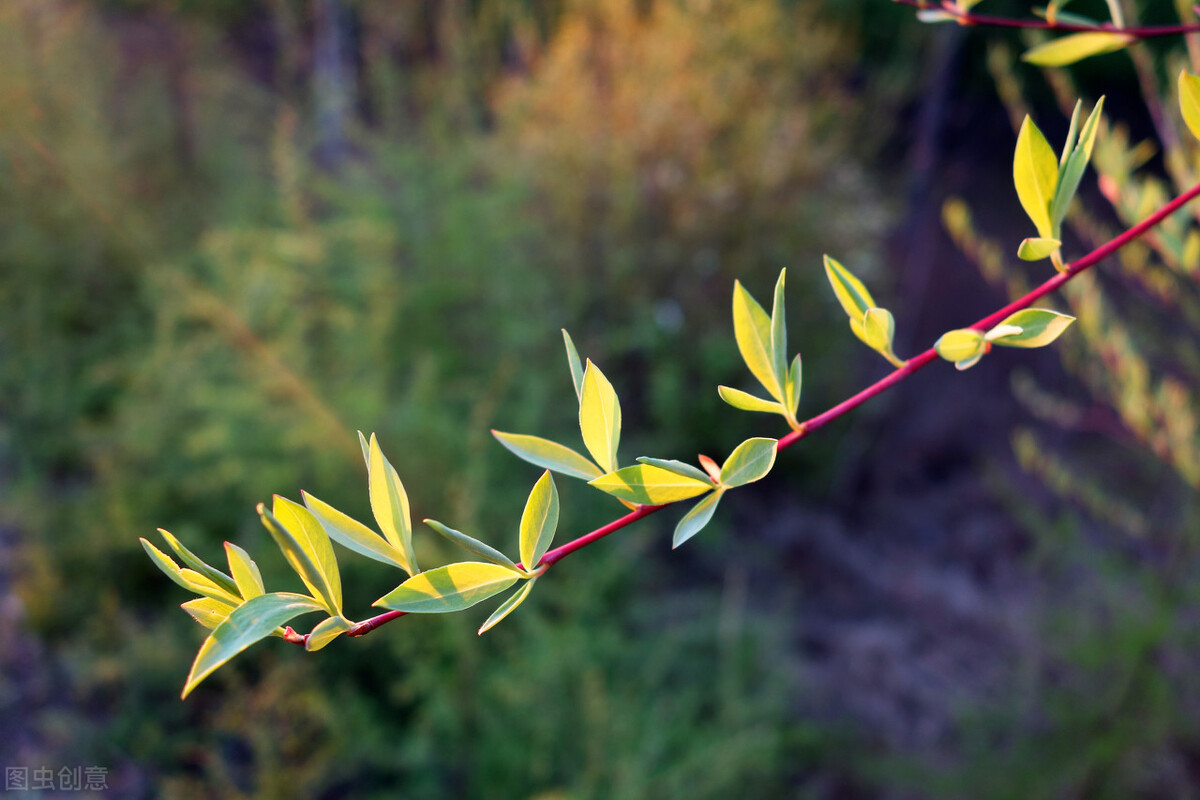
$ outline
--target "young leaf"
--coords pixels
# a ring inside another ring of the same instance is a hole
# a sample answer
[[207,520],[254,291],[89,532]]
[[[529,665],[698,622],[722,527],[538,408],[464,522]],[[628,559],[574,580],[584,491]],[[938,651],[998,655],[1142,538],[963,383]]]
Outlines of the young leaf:
[[[770,321],[772,366],[778,385],[782,388],[786,381],[788,364],[786,355],[787,351],[786,340],[786,318],[784,293],[786,269],[782,269],[780,273],[774,290],[773,305]],[[780,401],[784,399],[781,392]]]
[[465,609],[502,591],[512,585],[521,576],[509,568],[489,563],[463,562],[440,567],[414,576],[374,603],[375,606],[412,613],[446,613]]
[[596,463],[608,473],[616,468],[621,424],[621,408],[615,391],[598,367],[588,360],[585,368],[581,391],[579,420],[584,443]]
[[1101,96],[1081,129],[1078,142],[1068,156],[1064,148],[1065,161],[1059,176],[1051,206],[1051,222],[1053,231],[1057,233],[1075,195],[1084,172],[1090,160],[1102,115],[1102,111],[1105,98]]
[[891,313],[885,309],[879,308],[871,308],[866,311],[863,318],[862,327],[866,344],[876,351],[886,356],[894,358],[892,354],[892,344],[895,326],[894,319]]
[[677,548],[695,535],[706,526],[712,517],[725,489],[720,489],[703,498],[680,520],[675,529],[672,541],[672,549]]
[[559,520],[559,499],[557,489],[550,472],[546,471],[535,484],[524,508],[520,525],[519,546],[522,563],[527,570],[534,570],[552,542]]
[[583,369],[579,354],[569,334],[566,329],[562,329],[564,344],[566,351],[570,370],[576,395],[578,400],[582,399]]
[[500,551],[481,541],[432,519],[425,519],[424,523],[449,540],[469,551],[492,563],[517,571],[517,567],[515,563]]
[[339,613],[339,604],[333,595],[326,578],[308,553],[305,544],[301,542],[297,535],[284,526],[281,522],[260,503],[257,510],[264,525],[283,553],[288,563],[297,573],[315,597],[320,597],[331,614]]
[[415,571],[406,561],[404,553],[394,547],[381,536],[361,523],[302,490],[301,494],[305,504],[322,526],[330,538],[347,548],[362,555],[390,565],[398,567],[411,575]]
[[738,445],[722,466],[720,475],[722,485],[729,488],[740,486],[756,481],[768,474],[775,461],[777,440],[769,438],[751,438]]
[[313,600],[298,594],[284,593],[269,593],[250,599],[231,613],[227,619],[216,627],[201,647],[194,662],[181,696],[185,698],[206,677],[230,659],[256,642],[268,636],[279,626],[302,614],[322,610],[321,605]]
[[1018,250],[1018,258],[1027,261],[1037,261],[1047,258],[1061,247],[1061,241],[1056,239],[1038,238],[1026,238],[1021,243]]
[[1022,56],[1022,60],[1035,65],[1045,67],[1059,67],[1066,66],[1090,57],[1117,51],[1125,48],[1137,39],[1131,35],[1112,32],[1084,32],[1069,35],[1041,44],[1025,52]]
[[981,349],[981,350],[969,357],[961,360],[954,363],[955,369],[959,371],[963,371],[975,365],[982,357],[986,353],[986,349]]
[[1050,205],[1058,180],[1058,162],[1049,144],[1037,126],[1026,116],[1019,133],[1014,158],[1013,177],[1020,203],[1035,226],[1041,238],[1054,238],[1050,212]]
[[310,652],[314,652],[323,648],[339,636],[352,628],[353,623],[341,616],[331,616],[315,626],[309,634],[305,642],[305,649]]
[[714,484],[710,481],[683,476],[669,470],[646,464],[633,465],[588,482],[593,486],[619,499],[638,504],[665,504],[697,496],[714,488]]
[[604,471],[594,463],[571,448],[540,437],[508,433],[492,430],[492,434],[505,448],[527,462],[573,477],[588,480],[604,475]]
[[323,527],[314,515],[306,507],[275,494],[272,512],[276,518],[293,536],[319,571],[322,581],[315,583],[309,587],[333,602],[332,613],[339,613],[342,602],[342,591],[338,564],[330,540]]
[[231,577],[209,565],[184,546],[174,536],[164,529],[159,528],[158,531],[168,545],[185,565],[203,575],[226,591],[236,596],[238,592],[236,584]]
[[958,17],[945,11],[936,10],[918,10],[915,15],[920,22],[929,23],[958,22]]
[[668,470],[682,476],[694,478],[698,480],[705,481],[709,480],[708,476],[701,470],[684,462],[676,460],[669,460],[646,457],[640,457],[635,460],[641,463],[646,464]]
[[478,630],[478,635],[481,635],[496,625],[523,603],[530,593],[537,579],[529,579],[515,592],[511,595],[495,610]]
[[785,386],[785,403],[793,418],[797,412],[801,395],[802,382],[801,357],[798,353],[792,361]]
[[228,592],[205,575],[188,568],[180,569],[179,575],[185,587],[198,594],[227,604],[236,605],[240,604],[242,599],[237,593]]
[[1178,90],[1182,116],[1188,128],[1196,138],[1200,140],[1200,78],[1185,71],[1180,72],[1178,84]]
[[876,304],[863,283],[840,263],[826,254],[824,262],[827,277],[839,302],[852,322],[861,322],[868,309],[876,307]]
[[778,402],[765,400],[745,392],[725,386],[718,386],[719,397],[725,402],[735,408],[751,412],[784,413],[784,406]]
[[962,329],[948,332],[942,335],[934,345],[936,351],[941,358],[956,363],[974,358],[982,355],[985,349],[983,334],[973,329]]
[[998,327],[1015,327],[1019,332],[1005,334],[991,339],[995,344],[1009,347],[1032,348],[1040,347],[1050,344],[1074,321],[1074,317],[1046,309],[1033,308],[1016,312],[1004,320]]
[[759,304],[739,282],[735,281],[732,303],[735,340],[748,369],[776,401],[782,398],[782,388],[779,377],[776,373],[771,320]]
[[265,593],[265,589],[260,572],[256,564],[244,550],[236,545],[225,541],[224,546],[226,551],[231,573],[237,585],[241,597],[247,600]]
[[406,491],[396,471],[383,454],[376,437],[372,433],[369,444],[370,463],[369,478],[369,492],[372,511],[383,535],[393,546],[404,554],[405,562],[411,567],[410,574],[420,572],[412,544],[411,512]]
[[178,564],[143,537],[138,538],[147,554],[155,565],[174,582],[183,588],[192,591],[192,586],[181,577],[182,571]]
[[1061,171],[1066,165],[1068,158],[1075,148],[1079,130],[1079,118],[1082,107],[1082,101],[1078,99],[1073,110],[1069,125],[1068,133],[1059,159],[1060,175],[1061,182]]
[[370,468],[370,449],[369,444],[362,431],[358,431],[357,434],[360,445],[363,455],[365,464],[369,474]]
[[184,603],[180,606],[199,623],[207,629],[214,629],[226,620],[235,607],[223,602],[206,597],[202,597]]

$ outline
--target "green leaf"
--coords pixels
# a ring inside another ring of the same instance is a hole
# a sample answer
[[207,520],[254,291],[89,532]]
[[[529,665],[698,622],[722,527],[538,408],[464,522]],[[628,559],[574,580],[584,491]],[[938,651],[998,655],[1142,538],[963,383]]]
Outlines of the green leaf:
[[718,386],[719,397],[725,402],[735,408],[746,411],[784,414],[784,406],[778,402],[762,399],[745,392],[725,386]]
[[559,520],[559,499],[557,489],[550,472],[546,471],[535,484],[524,508],[520,525],[519,548],[523,565],[528,570],[534,570],[552,542]]
[[1082,128],[1078,142],[1068,156],[1064,148],[1065,163],[1060,172],[1051,206],[1051,220],[1053,231],[1057,233],[1075,195],[1083,175],[1090,160],[1102,115],[1102,111],[1105,98],[1101,96]]
[[1180,72],[1178,90],[1182,116],[1188,128],[1196,138],[1200,140],[1200,78],[1185,71]]
[[1054,238],[1050,212],[1050,205],[1058,180],[1058,163],[1050,146],[1038,127],[1026,116],[1020,131],[1015,151],[1013,173],[1016,190],[1021,204],[1037,229],[1041,238]]
[[861,322],[867,310],[877,306],[863,283],[840,263],[826,254],[823,261],[827,277],[839,302],[850,319]]
[[140,542],[147,554],[155,565],[174,582],[191,592],[192,588],[181,576],[181,569],[175,561],[167,556],[144,537],[139,537]]
[[259,568],[245,550],[230,542],[224,543],[232,576],[236,583],[240,596],[246,600],[265,593],[265,589]]
[[306,507],[275,494],[272,512],[277,520],[294,536],[318,570],[323,581],[309,586],[322,596],[333,601],[333,613],[340,612],[342,601],[342,591],[338,564],[330,540],[319,520]]
[[425,519],[424,523],[449,540],[469,551],[492,563],[506,567],[514,571],[518,570],[516,564],[500,551],[481,541],[432,519]]
[[606,472],[610,472],[616,468],[621,424],[621,408],[615,391],[598,367],[588,360],[585,368],[580,401],[579,420],[584,443],[595,462]]
[[[1060,170],[1065,167],[1069,157],[1075,148],[1079,130],[1079,118],[1082,107],[1082,101],[1078,99],[1073,110],[1069,125],[1069,129],[1059,161]],[[1061,182],[1061,171],[1060,173],[1060,184]]]
[[793,417],[797,412],[801,395],[802,381],[801,357],[798,353],[792,361],[785,387],[785,402]]
[[571,448],[540,437],[508,433],[492,430],[492,434],[505,448],[527,462],[573,477],[588,480],[604,475],[604,471],[591,461]]
[[582,400],[583,369],[580,357],[576,348],[569,334],[566,329],[562,329],[562,332],[570,370],[576,395],[578,400]]
[[357,432],[360,445],[368,472],[370,471],[370,448],[367,440],[361,431]]
[[184,603],[180,606],[199,623],[207,629],[214,629],[227,619],[230,613],[234,610],[235,606],[206,597],[202,597]]
[[314,627],[307,637],[305,644],[305,649],[310,652],[318,651],[326,646],[339,636],[353,628],[353,623],[341,616],[331,616]]
[[322,610],[320,604],[302,595],[287,593],[269,593],[250,599],[231,613],[228,618],[213,631],[200,648],[182,693],[183,699],[206,677],[236,655],[258,641],[268,636],[279,626],[302,614]]
[[639,504],[664,504],[694,497],[715,488],[713,482],[684,476],[666,469],[646,464],[639,464],[613,472],[589,482],[593,486],[619,499]]
[[159,528],[158,531],[168,545],[185,565],[202,574],[226,591],[236,596],[238,592],[236,584],[231,577],[209,565],[184,546],[174,536],[164,529]]
[[[786,318],[784,293],[786,269],[782,269],[780,273],[774,291],[773,306],[770,322],[772,365],[777,383],[782,389],[787,379],[787,371]],[[781,392],[779,399],[783,401],[783,393]]]
[[361,523],[312,495],[302,491],[301,495],[306,506],[322,526],[330,538],[348,549],[372,559],[400,568],[410,574],[414,574],[414,569],[408,564],[404,553],[394,547],[381,536]]
[[690,477],[699,480],[711,482],[710,478],[701,470],[687,463],[676,460],[669,460],[646,457],[640,457],[635,460],[641,463],[646,464],[664,469],[685,477]]
[[720,489],[703,498],[680,520],[675,529],[672,541],[672,549],[677,548],[695,535],[706,526],[711,519],[723,494],[724,489]]
[[402,552],[411,574],[419,572],[412,541],[411,515],[408,496],[396,471],[383,454],[376,437],[372,433],[369,444],[370,465],[369,474],[369,492],[372,511],[383,535],[392,546]]
[[339,604],[333,595],[326,578],[307,551],[306,542],[302,542],[299,537],[305,534],[291,531],[260,503],[257,510],[264,525],[283,553],[288,563],[297,573],[315,597],[320,597],[331,614],[339,613]]
[[956,363],[982,355],[985,349],[983,334],[973,329],[961,329],[947,332],[938,339],[934,346],[939,356],[948,361]]
[[722,466],[720,474],[722,486],[731,488],[747,484],[758,480],[767,475],[775,462],[777,440],[769,438],[751,438],[738,445]]
[[198,594],[235,606],[241,603],[242,598],[235,593],[228,592],[222,587],[210,580],[207,576],[188,568],[179,570],[179,575],[186,588]]
[[1027,261],[1037,261],[1047,258],[1061,247],[1061,241],[1056,239],[1038,238],[1026,238],[1021,243],[1018,250],[1018,258]]
[[446,613],[465,609],[502,591],[512,585],[520,576],[509,568],[490,563],[464,562],[440,567],[414,576],[374,603],[375,606],[412,613]]
[[493,613],[478,630],[478,635],[481,635],[496,625],[522,604],[531,592],[536,579],[529,579],[515,592],[506,599]]
[[1025,52],[1022,56],[1022,60],[1035,65],[1045,67],[1060,67],[1069,65],[1090,57],[1117,51],[1125,48],[1136,40],[1135,36],[1112,32],[1084,32],[1064,36],[1037,46]]
[[991,339],[994,344],[1010,347],[1031,348],[1041,347],[1050,344],[1075,321],[1074,317],[1046,309],[1024,309],[1013,314],[1000,323],[999,328],[1010,327],[1017,328],[1018,332],[1008,332]]
[[867,309],[864,315],[862,324],[865,342],[869,347],[886,356],[891,356],[895,325],[893,315],[885,309],[879,308]]
[[765,311],[739,282],[735,281],[733,296],[733,317],[735,337],[740,352],[748,368],[774,399],[779,400],[782,396],[782,388],[774,368],[772,324]]

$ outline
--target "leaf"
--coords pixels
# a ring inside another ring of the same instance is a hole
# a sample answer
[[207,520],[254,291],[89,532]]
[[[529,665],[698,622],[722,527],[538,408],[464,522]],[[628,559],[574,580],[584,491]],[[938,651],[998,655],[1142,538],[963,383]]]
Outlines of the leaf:
[[298,535],[286,527],[260,503],[257,510],[264,525],[283,553],[288,563],[297,573],[315,597],[320,597],[331,614],[338,614],[339,610],[326,579],[307,551],[305,545],[299,540]]
[[301,494],[305,504],[322,526],[330,538],[347,548],[359,554],[402,569],[411,575],[415,570],[407,563],[404,553],[397,549],[378,534],[361,523],[312,495],[302,491]]
[[885,309],[879,308],[867,309],[862,324],[866,344],[873,349],[886,356],[891,354],[895,326],[894,319],[891,313]]
[[743,411],[774,413],[784,413],[784,406],[779,402],[762,399],[745,392],[725,386],[718,386],[718,394],[722,400],[733,407]]
[[1074,317],[1046,309],[1025,309],[1015,313],[1004,320],[998,327],[1011,326],[1021,329],[1018,333],[1010,333],[991,339],[995,344],[1009,347],[1034,348],[1048,345],[1056,339],[1075,321]]
[[1102,95],[1083,126],[1078,143],[1068,156],[1064,148],[1065,164],[1060,172],[1051,207],[1051,221],[1053,230],[1057,233],[1068,211],[1090,159],[1102,116],[1102,110],[1105,99]]
[[573,477],[588,480],[604,475],[604,471],[591,461],[571,448],[546,439],[534,436],[508,433],[492,430],[492,434],[506,449],[527,462]]
[[411,515],[408,496],[396,471],[383,454],[376,437],[372,433],[369,444],[370,463],[369,476],[369,492],[372,511],[383,535],[395,548],[404,554],[404,559],[411,575],[419,572],[412,541]]
[[683,476],[669,470],[646,464],[638,464],[613,472],[589,482],[593,486],[619,499],[639,504],[664,504],[694,497],[715,488],[712,482]]
[[801,357],[798,353],[794,358],[788,373],[787,383],[785,385],[785,403],[793,418],[798,409],[801,395],[802,381]]
[[[786,269],[782,269],[780,273],[774,291],[773,306],[770,322],[772,366],[777,383],[782,389],[787,379],[786,315],[784,294]],[[782,403],[784,399],[782,391],[779,397]]]
[[139,537],[139,541],[154,564],[173,581],[183,588],[193,591],[191,585],[181,577],[181,569],[178,564],[143,537]]
[[585,368],[581,393],[579,418],[583,440],[591,456],[604,471],[610,472],[616,468],[621,424],[621,408],[615,391],[598,367],[588,360]]
[[1082,32],[1061,37],[1037,46],[1025,52],[1022,56],[1022,60],[1035,65],[1045,67],[1060,67],[1069,65],[1090,57],[1117,51],[1125,48],[1137,39],[1131,35],[1112,32]]
[[546,471],[535,484],[524,508],[520,525],[519,546],[522,563],[527,570],[534,570],[552,542],[559,520],[559,499],[557,489],[550,472]]
[[852,321],[861,321],[867,310],[877,306],[863,283],[840,263],[826,254],[823,261],[827,277],[841,306]]
[[1013,172],[1014,182],[1020,203],[1034,224],[1042,238],[1054,238],[1049,208],[1058,179],[1058,162],[1043,134],[1027,115],[1021,127],[1015,151]]
[[231,577],[209,565],[194,554],[165,529],[158,528],[158,531],[168,545],[185,565],[202,574],[228,592],[236,596],[238,592],[236,584]]
[[958,18],[954,15],[944,11],[934,10],[918,10],[915,15],[920,22],[928,23],[957,22]]
[[277,520],[289,531],[300,544],[309,558],[319,571],[322,581],[313,584],[309,587],[333,603],[332,614],[340,612],[342,601],[342,588],[337,560],[328,536],[318,519],[306,507],[275,494],[272,512]]
[[694,536],[709,523],[724,492],[722,488],[701,499],[680,521],[675,528],[672,541],[672,548],[675,549]]
[[577,400],[581,400],[582,396],[583,370],[578,352],[569,334],[566,329],[562,329],[563,337],[569,365]]
[[265,593],[265,589],[259,568],[245,550],[230,542],[224,543],[232,576],[236,583],[241,597],[247,600]]
[[496,625],[522,604],[531,592],[536,579],[528,579],[524,585],[511,595],[495,610],[478,630],[478,635],[481,635]]
[[358,431],[357,434],[360,445],[368,472],[369,474],[370,466],[370,448],[367,440],[361,431]]
[[956,362],[954,365],[956,370],[963,371],[975,365],[982,357],[986,351],[982,349],[980,351],[969,357]]
[[[1075,147],[1079,131],[1078,125],[1082,104],[1082,100],[1077,100],[1070,120],[1068,133],[1059,159],[1060,170],[1065,167],[1068,159]],[[1060,173],[1060,183],[1061,181],[1061,171]]]
[[199,623],[207,629],[214,629],[226,620],[235,607],[223,602],[206,597],[201,597],[184,603],[180,606]]
[[721,467],[721,485],[731,488],[757,481],[769,473],[774,464],[777,452],[777,440],[769,438],[751,438],[738,445]]
[[425,519],[424,523],[449,540],[480,557],[492,563],[504,566],[514,571],[518,570],[516,564],[500,551],[481,541],[432,519]]
[[339,636],[353,628],[353,623],[341,616],[331,616],[315,626],[309,634],[305,642],[305,649],[310,652],[318,651],[326,646]]
[[979,331],[972,329],[962,329],[950,331],[944,334],[938,339],[934,346],[938,355],[944,359],[955,363],[981,355],[985,349],[983,335]]
[[687,463],[676,460],[669,460],[646,457],[640,457],[635,460],[641,463],[646,464],[664,469],[685,477],[690,477],[704,481],[709,481],[709,477],[701,470]]
[[440,567],[414,576],[377,601],[372,605],[411,613],[446,613],[465,609],[502,591],[512,585],[520,576],[509,568],[489,563],[463,562]]
[[1200,78],[1185,71],[1180,72],[1178,84],[1178,90],[1182,116],[1188,128],[1196,138],[1200,140]]
[[1021,243],[1018,250],[1018,258],[1027,261],[1037,261],[1047,258],[1061,247],[1061,240],[1045,238],[1026,238]]
[[189,568],[179,570],[179,576],[186,588],[195,593],[235,606],[241,603],[242,599],[236,592],[230,593],[204,575]]
[[774,368],[773,342],[771,321],[764,310],[739,282],[735,281],[733,296],[733,320],[736,343],[747,367],[773,398],[779,400],[782,396],[782,388]]
[[181,696],[185,698],[206,677],[236,655],[258,641],[268,636],[279,626],[302,614],[322,610],[320,604],[305,596],[289,593],[269,593],[250,599],[231,613],[228,618],[217,627],[201,646],[186,682]]

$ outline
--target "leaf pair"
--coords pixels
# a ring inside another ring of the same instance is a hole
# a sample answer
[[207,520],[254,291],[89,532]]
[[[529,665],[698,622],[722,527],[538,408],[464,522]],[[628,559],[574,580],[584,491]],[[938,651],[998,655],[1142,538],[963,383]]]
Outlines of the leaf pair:
[[990,349],[993,344],[1007,347],[1034,348],[1046,346],[1058,338],[1073,321],[1074,317],[1045,309],[1024,309],[1013,314],[987,332],[971,329],[954,330],[942,335],[935,344],[935,350],[943,359],[953,362],[957,370],[965,370],[976,364]]
[[895,327],[894,318],[888,310],[878,307],[863,283],[836,260],[826,255],[824,261],[827,277],[839,302],[848,316],[851,329],[855,336],[884,357],[894,366],[903,367],[905,362],[896,356],[893,349]]
[[736,343],[747,366],[773,400],[769,400],[726,386],[718,387],[719,396],[728,404],[741,410],[781,414],[793,428],[798,426],[796,418],[801,388],[801,359],[797,354],[789,365],[787,356],[786,333],[786,317],[784,295],[786,270],[781,270],[774,291],[772,314],[768,315],[762,307],[739,282],[735,281],[733,297],[733,318]]

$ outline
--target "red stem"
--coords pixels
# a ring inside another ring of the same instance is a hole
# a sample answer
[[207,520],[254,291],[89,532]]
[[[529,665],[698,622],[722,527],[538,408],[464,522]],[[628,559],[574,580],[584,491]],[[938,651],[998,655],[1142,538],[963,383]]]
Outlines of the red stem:
[[1044,20],[1018,19],[975,14],[961,10],[948,0],[944,0],[939,6],[919,0],[893,0],[898,3],[923,10],[933,10],[942,11],[956,17],[963,25],[1047,30],[1066,32],[1108,32],[1125,34],[1140,39],[1200,32],[1200,24],[1141,26],[1119,28],[1110,23],[1101,23],[1097,25],[1088,25]]
[[[1013,313],[1031,306],[1038,300],[1141,236],[1200,195],[1200,182],[1147,218],[1110,241],[1065,267],[1062,271],[1022,297],[978,321],[969,327],[983,331],[990,329]],[[855,395],[802,423],[799,428],[778,440],[777,450],[785,449],[814,431],[890,388],[938,358],[936,351],[932,347],[907,361],[904,365]],[[547,552],[539,561],[538,566],[549,567],[570,554],[670,505],[642,505],[620,518]],[[356,624],[346,635],[361,636],[392,620],[407,615],[402,611],[390,611]],[[307,635],[286,639],[299,644],[306,643]]]

